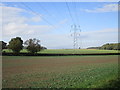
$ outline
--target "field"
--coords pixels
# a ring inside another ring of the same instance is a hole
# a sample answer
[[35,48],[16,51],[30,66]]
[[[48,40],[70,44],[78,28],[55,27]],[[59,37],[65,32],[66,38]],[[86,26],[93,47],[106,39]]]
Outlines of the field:
[[[50,49],[46,50],[43,50],[37,53],[42,53],[55,54],[82,54],[95,53],[117,53],[120,51],[116,50],[105,50],[91,49],[75,49],[77,50],[71,49]],[[5,49],[2,51],[9,52],[13,52],[11,50]],[[24,49],[22,50],[20,51],[22,52],[29,52],[25,49]]]
[[112,56],[63,56],[59,57],[59,56],[54,57],[52,56],[48,57],[41,56],[43,57],[38,56],[34,57],[32,56],[26,57],[28,56],[19,57],[21,56],[3,56],[3,61],[2,59],[3,67],[3,78],[2,82],[3,84],[3,88],[47,88],[101,88],[105,86],[110,86],[109,84],[111,80],[115,80],[117,78],[118,74],[118,56],[116,55]]

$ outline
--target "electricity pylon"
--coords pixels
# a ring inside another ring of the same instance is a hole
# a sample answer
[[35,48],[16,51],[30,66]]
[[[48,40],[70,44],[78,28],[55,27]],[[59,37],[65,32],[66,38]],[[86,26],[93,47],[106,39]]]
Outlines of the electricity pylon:
[[[71,30],[72,34],[71,35],[73,38],[73,49],[78,49],[78,40],[80,37],[80,31],[81,33],[80,25],[76,26],[78,25],[71,25]],[[79,47],[80,47],[80,46],[79,45]]]

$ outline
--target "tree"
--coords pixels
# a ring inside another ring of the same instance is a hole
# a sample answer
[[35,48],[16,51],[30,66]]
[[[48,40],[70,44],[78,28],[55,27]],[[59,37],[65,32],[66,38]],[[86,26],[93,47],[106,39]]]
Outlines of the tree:
[[8,44],[3,41],[0,41],[0,48],[1,50],[6,49],[7,46],[5,45]]
[[47,49],[46,47],[42,46],[41,47],[42,50]]
[[120,50],[120,43],[118,43],[118,50]]
[[23,40],[19,37],[15,37],[17,38],[12,38],[10,42],[9,43],[8,48],[10,49],[15,53],[19,53],[20,51],[21,49],[22,51],[23,45]]
[[33,39],[26,40],[24,44],[25,44],[27,48],[26,48],[29,52],[34,54],[35,53],[40,52],[38,51],[42,50],[42,48],[40,44],[39,45],[40,41],[41,40],[39,40],[35,38]]
[[104,49],[105,50],[110,49],[107,47],[111,44],[108,43],[106,44],[103,45],[103,47],[102,45],[100,49]]
[[113,50],[118,50],[118,44],[115,44],[113,48]]
[[104,44],[104,45],[100,47],[100,49],[113,50],[120,50],[120,43],[113,43],[109,44]]

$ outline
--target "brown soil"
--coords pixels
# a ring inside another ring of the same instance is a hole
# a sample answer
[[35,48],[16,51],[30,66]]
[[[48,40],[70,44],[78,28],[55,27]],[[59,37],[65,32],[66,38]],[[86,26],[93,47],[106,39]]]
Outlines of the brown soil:
[[[45,80],[52,78],[50,75],[50,77],[46,76],[43,74],[42,75],[43,76],[39,76],[40,72],[41,73],[47,73],[47,74],[52,72],[56,73],[70,71],[70,69],[75,68],[73,67],[79,66],[92,65],[96,65],[108,63],[117,63],[118,59],[118,57],[116,56],[104,57],[100,57],[101,56],[97,57],[34,57],[22,58],[24,57],[18,58],[3,58],[2,64],[3,80],[8,80],[9,86],[7,87],[12,87],[14,84],[11,83],[18,83],[22,85],[24,85],[23,83],[27,84],[32,81],[36,81]],[[88,67],[88,68],[81,69],[78,71],[82,70],[81,71],[87,70],[90,68]],[[32,75],[34,76],[25,77],[27,76],[23,77],[24,75]],[[19,82],[15,82],[12,80],[19,80]],[[18,75],[18,77],[14,77],[17,75]],[[22,74],[23,76],[19,76]],[[77,68],[73,69],[75,70]],[[35,75],[36,74],[38,75]]]
[[48,72],[52,70],[58,70],[64,67],[67,67],[65,68],[70,67],[76,65],[81,65],[92,64],[90,63],[95,64],[106,63],[110,62],[108,63],[113,62],[111,63],[116,62],[117,62],[118,58],[116,57],[112,58],[114,57],[108,58],[110,57],[98,57],[100,58],[94,57],[79,57],[73,58],[75,57],[69,58],[71,57],[65,58],[58,57],[54,58],[28,58],[28,60],[26,59],[18,59],[20,60],[12,59],[13,60],[6,59],[4,60],[3,58],[3,76],[7,74],[12,74],[25,73],[29,73],[38,71],[43,72]]

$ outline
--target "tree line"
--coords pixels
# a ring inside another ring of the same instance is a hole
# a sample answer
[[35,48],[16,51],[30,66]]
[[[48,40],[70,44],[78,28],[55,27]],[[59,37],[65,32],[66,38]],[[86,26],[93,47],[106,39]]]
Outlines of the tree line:
[[120,43],[109,43],[105,44],[99,47],[90,47],[86,49],[96,49],[109,50],[120,50]]
[[[23,48],[27,49],[28,52],[33,53],[33,54],[38,52],[44,49],[48,49],[47,48],[40,45],[40,40],[35,38],[31,39],[29,39],[24,42],[23,41],[20,37],[15,37],[17,38],[12,38],[9,42],[8,46],[7,43],[3,41],[0,41],[0,46],[3,46],[1,47],[1,51],[4,49],[10,49],[14,52],[13,53],[19,54],[20,52]],[[24,43],[24,47],[23,45]]]

